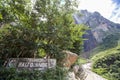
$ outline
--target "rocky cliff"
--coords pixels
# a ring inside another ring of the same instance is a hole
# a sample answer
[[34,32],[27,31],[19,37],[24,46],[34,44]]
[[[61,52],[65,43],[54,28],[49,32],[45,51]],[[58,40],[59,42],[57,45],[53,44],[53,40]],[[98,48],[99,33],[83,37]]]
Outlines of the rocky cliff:
[[119,32],[120,30],[120,24],[116,24],[116,23],[110,21],[102,16],[97,12],[92,13],[87,11],[88,10],[83,10],[79,11],[80,12],[74,14],[74,18],[77,24],[84,24],[89,27],[90,27],[90,30],[87,31],[87,35],[86,33],[83,37],[88,39],[85,41],[84,42],[84,51],[86,52],[91,50],[97,46],[97,44],[101,43],[102,41],[103,43],[103,38],[105,38],[107,36],[116,32]]

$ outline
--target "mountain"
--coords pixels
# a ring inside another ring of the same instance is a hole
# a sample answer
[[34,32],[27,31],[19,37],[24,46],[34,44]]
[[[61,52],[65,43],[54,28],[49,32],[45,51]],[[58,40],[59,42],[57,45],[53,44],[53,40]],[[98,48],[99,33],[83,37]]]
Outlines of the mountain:
[[83,37],[87,39],[88,40],[84,41],[84,51],[87,52],[93,49],[100,43],[104,42],[103,40],[109,35],[113,34],[117,32],[120,32],[120,24],[119,24],[112,22],[109,20],[103,17],[100,13],[96,12],[90,13],[92,12],[88,12],[87,10],[83,10],[79,11],[80,12],[74,14],[74,17],[76,24],[83,24],[89,27],[91,29],[87,31],[87,35],[86,33]]

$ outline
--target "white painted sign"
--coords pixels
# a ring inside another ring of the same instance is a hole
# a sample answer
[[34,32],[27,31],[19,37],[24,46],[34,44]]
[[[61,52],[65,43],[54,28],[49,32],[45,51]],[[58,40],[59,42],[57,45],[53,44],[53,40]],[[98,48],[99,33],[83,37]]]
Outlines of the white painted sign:
[[50,68],[54,68],[56,65],[56,59],[42,59],[36,58],[38,59],[34,58],[10,58],[7,62],[6,67],[13,67],[18,69],[22,69],[35,70],[44,70]]

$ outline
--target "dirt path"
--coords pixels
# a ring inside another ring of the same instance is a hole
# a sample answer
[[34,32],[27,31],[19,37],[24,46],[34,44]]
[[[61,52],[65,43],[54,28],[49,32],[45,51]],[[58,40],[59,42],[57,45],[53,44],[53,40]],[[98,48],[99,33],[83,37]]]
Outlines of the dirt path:
[[87,63],[87,64],[82,65],[82,67],[85,72],[86,77],[85,78],[84,80],[108,80],[106,79],[105,79],[97,74],[93,72],[89,69],[91,69],[91,63]]

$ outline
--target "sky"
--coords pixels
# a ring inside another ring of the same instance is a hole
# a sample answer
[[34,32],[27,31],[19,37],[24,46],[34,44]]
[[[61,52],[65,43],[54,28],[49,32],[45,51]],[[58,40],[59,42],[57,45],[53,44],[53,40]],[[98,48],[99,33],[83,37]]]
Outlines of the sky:
[[98,12],[104,17],[116,23],[120,23],[120,0],[78,0],[80,1],[79,6],[79,10],[88,10],[89,12],[93,12],[97,11]]

